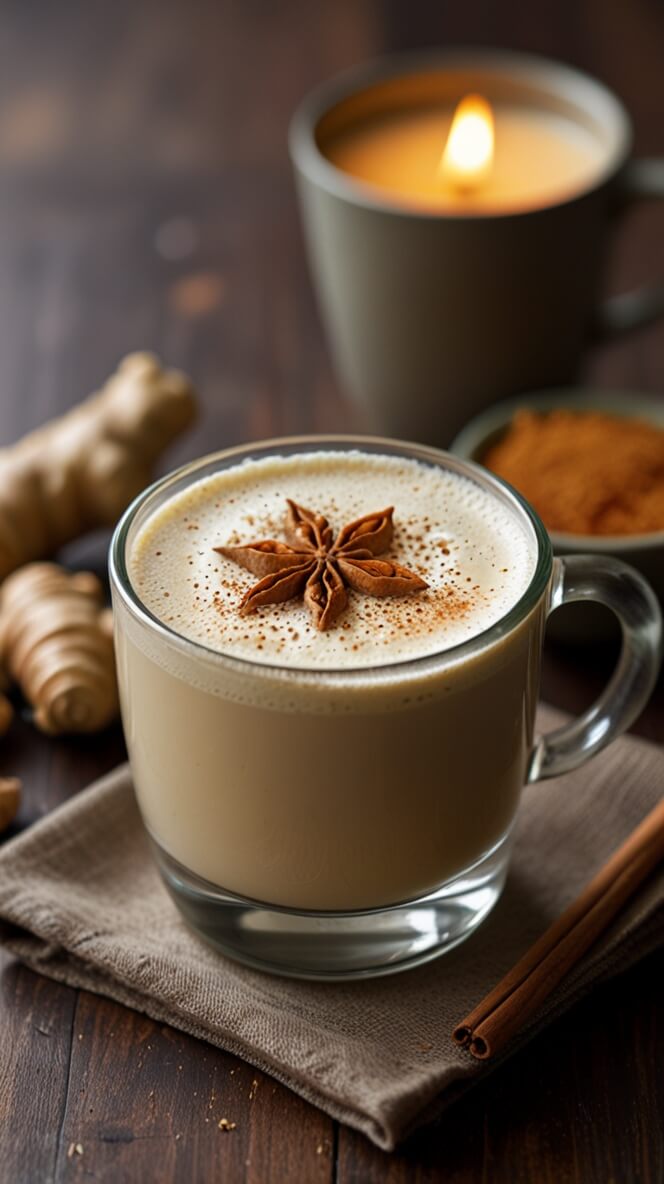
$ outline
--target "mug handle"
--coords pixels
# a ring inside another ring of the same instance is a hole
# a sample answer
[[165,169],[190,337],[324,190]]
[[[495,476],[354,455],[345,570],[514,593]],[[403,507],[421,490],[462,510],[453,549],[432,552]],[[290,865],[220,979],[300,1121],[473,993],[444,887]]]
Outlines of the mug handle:
[[[620,294],[605,300],[596,313],[594,326],[595,339],[606,340],[651,323],[664,314],[664,283],[641,286],[633,291]],[[622,213],[638,200],[664,199],[664,157],[629,161],[622,175],[618,190],[618,212]]]
[[616,668],[603,692],[585,713],[569,723],[536,739],[529,761],[526,780],[529,783],[566,773],[578,767],[620,735],[637,718],[648,699],[658,676],[662,654],[662,615],[655,595],[649,584],[629,565],[611,557],[579,555],[555,558],[549,607],[549,612],[573,601],[596,601],[610,608],[617,616],[622,632],[622,648]]

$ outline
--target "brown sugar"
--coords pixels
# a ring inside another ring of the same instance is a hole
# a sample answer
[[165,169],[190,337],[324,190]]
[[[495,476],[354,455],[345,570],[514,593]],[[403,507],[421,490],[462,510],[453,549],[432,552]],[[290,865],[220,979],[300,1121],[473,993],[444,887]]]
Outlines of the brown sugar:
[[581,412],[565,409],[557,409],[547,413],[524,410],[517,413],[505,435],[483,455],[481,462],[518,489],[537,511],[548,529],[578,534],[609,535],[635,534],[664,530],[664,431],[651,423],[601,412]]

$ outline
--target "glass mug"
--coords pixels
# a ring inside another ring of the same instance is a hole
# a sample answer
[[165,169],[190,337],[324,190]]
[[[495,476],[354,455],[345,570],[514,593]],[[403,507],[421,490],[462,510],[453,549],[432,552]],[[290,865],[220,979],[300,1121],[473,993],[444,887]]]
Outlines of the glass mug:
[[[226,450],[183,467],[140,494],[119,522],[111,546],[110,567],[123,720],[138,803],[166,886],[188,923],[220,951],[255,968],[301,977],[342,980],[391,973],[428,960],[461,943],[485,918],[501,894],[508,866],[512,831],[523,785],[573,770],[621,733],[641,711],[658,674],[662,620],[654,594],[639,574],[616,560],[599,557],[553,558],[548,536],[538,517],[513,489],[479,466],[430,448],[375,438],[318,436],[274,441]],[[536,563],[526,590],[508,613],[484,631],[440,653],[372,668],[320,669],[267,665],[215,651],[182,636],[147,610],[130,582],[127,560],[139,529],[154,512],[193,483],[246,460],[333,449],[403,457],[461,474],[498,499],[527,533]],[[615,611],[624,633],[620,661],[604,692],[583,716],[545,736],[533,738],[544,626],[548,614],[564,603],[580,599],[597,600]]]

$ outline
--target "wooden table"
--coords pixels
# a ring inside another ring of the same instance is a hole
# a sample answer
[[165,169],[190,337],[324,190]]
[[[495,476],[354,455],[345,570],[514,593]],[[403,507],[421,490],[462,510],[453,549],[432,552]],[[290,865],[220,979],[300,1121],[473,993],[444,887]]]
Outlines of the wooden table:
[[[629,6],[588,0],[544,6],[523,1],[446,5],[394,0],[169,4],[123,0],[102,7],[79,0],[50,5],[8,0],[0,29],[0,435],[3,444],[92,391],[130,347],[151,347],[196,376],[205,410],[200,425],[168,458],[173,464],[214,447],[291,431],[347,429],[351,414],[331,375],[304,263],[286,151],[288,116],[305,90],[339,68],[388,49],[477,41],[557,55],[600,75],[622,95],[635,117],[637,150],[664,152],[663,10],[656,0],[632,0]],[[92,1179],[112,1184],[211,1181],[463,1182],[660,1181],[664,1178],[664,1017],[661,1011],[664,957],[659,954],[596,993],[398,1153],[389,1157],[240,1061],[101,998],[53,984],[0,955],[0,1184]],[[47,741],[22,720],[1,747],[1,771],[20,771],[27,787],[19,825],[27,825],[115,764],[124,754],[120,728],[90,739]],[[661,327],[605,349],[588,360],[593,382],[657,390],[663,379],[664,341]],[[609,282],[615,290],[664,273],[664,222],[661,210],[642,208],[616,245]],[[566,708],[579,709],[602,680],[608,658],[551,651],[545,666],[544,695]],[[68,561],[103,568],[106,538],[94,538],[69,549]],[[660,689],[635,730],[662,741],[664,691]],[[216,1123],[223,1113],[238,1124],[225,1134]]]

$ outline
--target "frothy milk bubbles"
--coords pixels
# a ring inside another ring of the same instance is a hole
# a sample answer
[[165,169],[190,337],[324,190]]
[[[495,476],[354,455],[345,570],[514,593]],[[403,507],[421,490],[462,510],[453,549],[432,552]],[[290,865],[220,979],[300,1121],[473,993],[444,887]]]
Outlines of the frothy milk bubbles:
[[[532,580],[538,547],[527,522],[473,480],[406,457],[348,451],[312,452],[251,460],[198,480],[172,496],[137,530],[128,555],[129,579],[146,608],[178,635],[207,647],[176,644],[123,616],[116,633],[124,721],[139,804],[147,826],[162,850],[196,875],[236,895],[295,909],[339,910],[373,908],[426,895],[480,858],[508,834],[523,782],[536,699],[542,607],[536,604],[508,634],[462,659],[445,660],[445,651],[483,632],[516,604]],[[394,536],[385,556],[421,575],[429,588],[404,599],[378,599],[350,590],[347,608],[330,631],[318,632],[301,599],[261,608],[254,615],[240,616],[237,606],[257,577],[213,549],[269,538],[283,541],[286,498],[326,516],[334,532],[364,514],[394,506]],[[441,654],[422,665],[407,660]]]
[[[331,452],[267,458],[232,468],[190,486],[149,520],[134,543],[130,559],[130,577],[139,596],[152,613],[178,633],[215,650],[257,662],[297,667],[350,669],[394,663],[445,650],[483,631],[508,612],[530,582],[535,562],[532,544],[507,508],[467,478],[400,457]],[[394,506],[394,538],[386,555],[426,579],[428,591],[405,598],[378,599],[350,591],[348,607],[332,630],[317,631],[301,598],[240,616],[238,603],[258,578],[215,552],[215,546],[243,544],[269,538],[283,541],[286,498],[326,516],[335,534],[343,525],[367,513]]]

